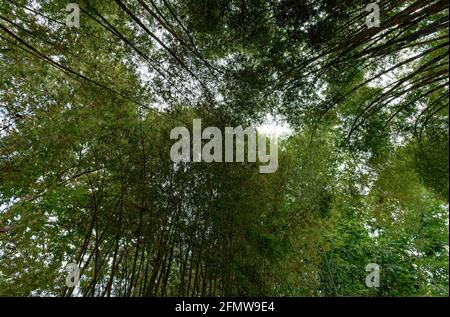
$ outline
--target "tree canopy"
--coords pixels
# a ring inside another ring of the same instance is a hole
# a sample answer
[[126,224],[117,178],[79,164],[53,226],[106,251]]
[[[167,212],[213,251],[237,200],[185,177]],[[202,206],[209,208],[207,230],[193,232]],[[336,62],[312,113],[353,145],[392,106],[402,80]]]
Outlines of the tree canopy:
[[[80,27],[67,27],[67,0],[2,0],[0,10],[0,296],[448,296],[448,220],[449,73],[448,36],[449,8],[448,0],[379,0],[380,27],[367,27],[369,1],[351,0],[136,0],[79,0]],[[201,118],[206,127],[260,126],[269,116],[289,126],[290,134],[279,137],[278,170],[272,174],[259,174],[258,163],[173,163],[169,155],[172,144],[170,130],[181,125],[192,129],[193,118]],[[375,288],[366,287],[366,266],[371,262],[380,266],[380,286]],[[75,262],[80,268],[79,286],[66,286],[66,264]]]

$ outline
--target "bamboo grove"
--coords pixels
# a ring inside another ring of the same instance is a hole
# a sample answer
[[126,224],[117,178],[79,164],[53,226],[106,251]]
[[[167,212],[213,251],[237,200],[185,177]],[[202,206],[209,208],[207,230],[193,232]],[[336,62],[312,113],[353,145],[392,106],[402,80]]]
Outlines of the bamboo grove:
[[[248,0],[79,0],[80,28],[66,26],[66,0],[1,0],[0,13],[0,296],[350,296],[448,296],[448,0],[379,0],[381,26],[368,29],[366,5],[372,1]],[[274,174],[260,174],[257,163],[172,163],[169,154],[173,141],[169,137],[172,127],[191,127],[193,118],[201,118],[206,126],[259,126],[269,117],[280,119],[292,129],[290,134],[279,138],[279,168]],[[364,283],[368,263],[378,263],[381,268],[381,287],[370,289]],[[80,269],[80,285],[67,287],[65,264],[76,263]]]

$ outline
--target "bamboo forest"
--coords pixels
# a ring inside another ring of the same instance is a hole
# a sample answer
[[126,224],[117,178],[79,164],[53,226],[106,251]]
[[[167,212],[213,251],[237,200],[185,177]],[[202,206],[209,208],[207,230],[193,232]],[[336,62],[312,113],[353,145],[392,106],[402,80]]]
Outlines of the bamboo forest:
[[0,297],[445,297],[449,295],[449,0],[0,0]]

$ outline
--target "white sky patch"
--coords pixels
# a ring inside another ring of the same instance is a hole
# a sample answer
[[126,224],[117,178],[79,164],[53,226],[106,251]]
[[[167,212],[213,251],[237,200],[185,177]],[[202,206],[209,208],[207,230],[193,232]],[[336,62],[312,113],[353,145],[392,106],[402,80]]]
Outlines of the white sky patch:
[[262,133],[268,136],[276,138],[284,138],[288,137],[293,134],[293,130],[286,121],[278,117],[275,117],[269,114],[268,114],[263,122],[260,126],[256,127],[259,133]]

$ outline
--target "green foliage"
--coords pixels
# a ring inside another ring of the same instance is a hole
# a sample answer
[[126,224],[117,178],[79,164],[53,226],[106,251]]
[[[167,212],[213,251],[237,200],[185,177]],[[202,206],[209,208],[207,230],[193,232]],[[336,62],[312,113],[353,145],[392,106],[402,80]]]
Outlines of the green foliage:
[[[126,1],[81,1],[81,29],[69,29],[64,25],[66,1],[4,1],[0,5],[0,296],[448,296],[448,40],[448,1],[383,1],[383,26],[378,30],[366,30],[364,23],[364,1],[232,0]],[[279,140],[279,167],[275,174],[259,174],[259,163],[173,163],[170,159],[170,130],[181,125],[191,129],[193,118],[202,118],[202,126],[256,126],[269,114],[279,115],[293,128],[292,134]],[[65,287],[65,264],[75,262],[81,267],[81,281],[76,289]],[[380,265],[380,288],[372,289],[365,285],[368,263]]]

